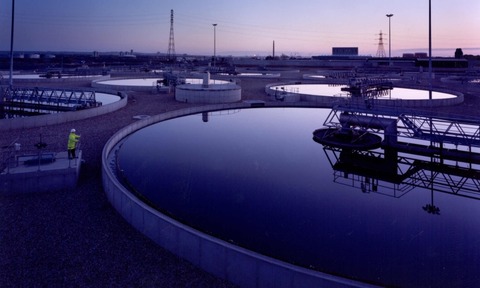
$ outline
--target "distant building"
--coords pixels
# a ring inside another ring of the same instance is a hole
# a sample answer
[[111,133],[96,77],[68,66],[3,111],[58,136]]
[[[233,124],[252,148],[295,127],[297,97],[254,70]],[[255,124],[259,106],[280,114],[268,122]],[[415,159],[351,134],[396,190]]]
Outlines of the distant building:
[[409,59],[415,58],[415,54],[413,53],[403,53],[403,56],[401,57],[406,58],[411,58]]
[[422,52],[416,52],[414,55],[415,58],[426,58],[428,57],[428,53]]
[[332,55],[335,56],[358,56],[358,47],[332,47]]

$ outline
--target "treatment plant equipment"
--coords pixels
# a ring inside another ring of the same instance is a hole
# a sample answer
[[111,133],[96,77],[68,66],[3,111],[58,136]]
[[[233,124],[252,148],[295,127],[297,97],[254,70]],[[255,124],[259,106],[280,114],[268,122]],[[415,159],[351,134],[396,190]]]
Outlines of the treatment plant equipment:
[[97,101],[95,95],[95,91],[75,90],[68,90],[66,89],[60,90],[49,88],[41,88],[35,87],[31,88],[15,87],[1,87],[0,89],[2,100],[2,105],[5,111],[15,112],[21,114],[43,114],[42,111],[58,112],[65,111],[73,111],[97,107],[102,105],[102,103]]
[[439,208],[433,210],[433,192],[445,193],[476,200],[480,200],[480,171],[479,166],[474,164],[480,159],[478,153],[475,159],[467,159],[459,160],[453,157],[434,155],[426,157],[421,153],[414,151],[400,155],[395,148],[380,150],[355,150],[342,148],[334,146],[324,145],[324,151],[332,167],[334,182],[359,189],[364,193],[376,193],[395,198],[401,198],[418,186],[431,191],[431,202],[422,208],[429,213],[438,214]]
[[[480,163],[480,124],[475,119],[454,117],[429,113],[401,113],[388,107],[373,107],[369,93],[357,93],[362,90],[367,91],[371,88],[349,87],[343,91],[352,91],[350,101],[332,109],[324,124],[327,128],[318,129],[313,132],[313,141],[323,144],[325,153],[334,171],[334,182],[360,189],[364,193],[377,193],[396,198],[400,198],[416,187],[421,187],[431,191],[431,201],[421,208],[428,213],[436,215],[440,214],[440,208],[434,205],[434,192],[440,192],[476,200],[480,200],[480,172],[478,168]],[[383,141],[379,135],[383,131]],[[377,87],[382,90],[383,84]],[[392,193],[385,193],[388,189]]]
[[377,137],[371,137],[383,130],[384,137],[381,146],[388,150],[409,153],[413,153],[431,157],[437,156],[441,159],[446,158],[463,161],[467,160],[480,165],[480,155],[471,151],[473,147],[480,147],[480,124],[474,119],[423,112],[408,112],[390,107],[382,107],[375,104],[375,98],[393,87],[387,83],[372,81],[351,81],[350,86],[341,89],[350,93],[350,97],[345,102],[334,107],[325,121],[324,128],[313,131],[314,140],[325,145],[361,150],[369,150],[373,140],[375,148],[381,145]]

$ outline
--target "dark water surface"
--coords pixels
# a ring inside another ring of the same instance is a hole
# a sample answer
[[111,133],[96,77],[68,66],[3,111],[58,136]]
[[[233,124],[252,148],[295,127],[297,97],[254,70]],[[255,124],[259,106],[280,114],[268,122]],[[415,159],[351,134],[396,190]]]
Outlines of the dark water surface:
[[202,115],[193,115],[161,122],[145,128],[128,137],[120,149],[118,161],[129,183],[161,211],[199,230],[251,250],[294,264],[354,279],[404,287],[480,287],[480,201],[444,193],[434,193],[434,204],[441,209],[439,216],[428,213],[422,208],[433,201],[430,189],[416,188],[403,195],[392,189],[394,184],[380,182],[376,189],[360,189],[369,183],[354,185],[352,180],[341,177],[336,180],[329,155],[322,146],[312,140],[312,132],[322,126],[329,110],[300,108],[262,108],[210,113],[208,122],[202,121]]

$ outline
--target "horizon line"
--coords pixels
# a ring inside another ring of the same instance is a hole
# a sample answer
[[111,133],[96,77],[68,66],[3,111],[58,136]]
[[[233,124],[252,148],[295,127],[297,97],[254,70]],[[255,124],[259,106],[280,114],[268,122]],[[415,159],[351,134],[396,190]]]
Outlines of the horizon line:
[[[91,54],[95,53],[104,54],[119,54],[124,53],[128,55],[132,53],[132,50],[125,51],[123,50],[106,50],[102,51],[96,50],[87,51],[61,50],[14,50],[13,53],[40,53],[47,54],[45,53],[74,54]],[[223,53],[222,57],[229,56],[235,56],[242,57],[239,55],[248,56],[270,56],[271,53],[265,50],[263,51],[257,51],[252,50],[248,51],[229,51],[216,53],[219,58]],[[432,51],[454,51],[457,49],[462,49],[462,51],[466,51],[479,50],[479,56],[480,54],[480,47],[468,47],[464,48],[460,47],[455,48],[449,47],[451,48],[432,48]],[[327,56],[332,54],[323,52],[314,53],[312,52],[309,53],[289,52],[295,54],[295,56],[305,57],[305,55],[310,56]],[[413,51],[418,50],[417,52],[428,50],[428,46],[427,48],[405,48],[392,50],[398,52]],[[133,51],[133,54],[151,54],[168,55],[168,53],[159,51],[153,52],[137,51]],[[207,54],[185,53],[174,53],[178,56],[186,55],[191,56],[199,56],[210,57],[213,55]],[[0,54],[10,54],[10,50],[1,50]],[[368,54],[360,54],[357,56],[374,56],[374,54]],[[281,55],[287,55],[285,51],[278,54]]]

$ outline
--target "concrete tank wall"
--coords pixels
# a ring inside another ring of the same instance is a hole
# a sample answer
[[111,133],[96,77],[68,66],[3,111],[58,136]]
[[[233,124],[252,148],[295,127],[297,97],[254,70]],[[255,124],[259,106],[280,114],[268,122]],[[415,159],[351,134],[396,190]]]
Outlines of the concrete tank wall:
[[204,85],[194,84],[186,84],[177,86],[175,92],[175,99],[180,102],[190,103],[209,104],[231,103],[236,102],[241,100],[241,90],[240,86],[233,84],[211,84],[206,87]]

